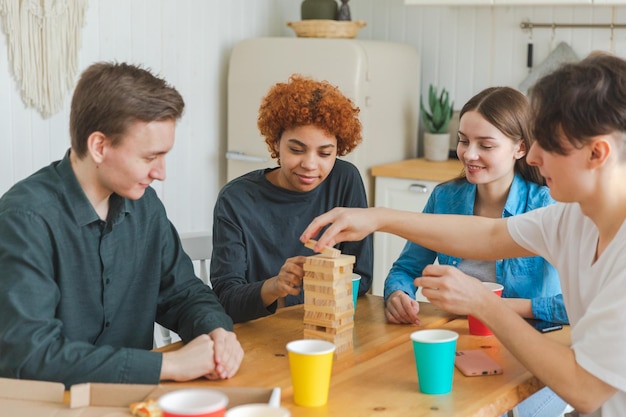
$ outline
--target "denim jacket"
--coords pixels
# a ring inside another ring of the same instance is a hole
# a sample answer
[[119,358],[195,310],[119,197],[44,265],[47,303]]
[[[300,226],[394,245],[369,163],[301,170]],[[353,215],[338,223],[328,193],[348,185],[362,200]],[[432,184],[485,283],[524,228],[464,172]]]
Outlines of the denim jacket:
[[[568,323],[557,270],[542,257],[528,257],[496,260],[496,281],[504,286],[502,297],[530,299],[534,317],[543,320]],[[462,259],[433,251],[408,241],[399,257],[394,263],[385,281],[384,293],[385,301],[395,290],[402,290],[414,299],[416,288],[413,283],[414,278],[421,276],[423,269],[437,259],[439,264],[458,266]],[[453,180],[436,186],[423,211],[427,213],[473,215],[473,211],[476,193],[476,185],[463,179]],[[550,197],[548,188],[525,180],[520,175],[515,175],[509,193],[502,215],[503,218],[523,213],[552,204],[554,200]]]

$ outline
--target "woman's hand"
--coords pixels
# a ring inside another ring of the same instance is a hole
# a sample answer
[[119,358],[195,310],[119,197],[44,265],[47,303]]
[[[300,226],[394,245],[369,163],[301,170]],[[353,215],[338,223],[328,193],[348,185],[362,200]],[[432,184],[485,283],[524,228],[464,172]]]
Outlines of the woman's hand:
[[267,306],[271,304],[279,298],[289,295],[298,295],[302,286],[304,272],[303,267],[306,257],[304,256],[298,256],[287,259],[281,268],[277,276],[267,279],[263,284],[261,291],[261,295],[264,305]]
[[385,312],[386,317],[389,323],[398,324],[413,324],[420,325],[420,319],[418,318],[419,308],[419,303],[415,300],[411,298],[403,291],[397,290],[390,295],[386,301]]

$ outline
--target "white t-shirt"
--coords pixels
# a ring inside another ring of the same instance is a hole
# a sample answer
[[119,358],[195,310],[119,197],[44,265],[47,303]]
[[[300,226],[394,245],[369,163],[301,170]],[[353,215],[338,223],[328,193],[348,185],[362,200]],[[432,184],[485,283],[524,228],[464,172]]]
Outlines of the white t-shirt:
[[598,240],[598,232],[594,223],[581,212],[579,204],[558,204],[508,218],[509,235],[521,246],[547,259],[559,272],[564,300],[571,326],[572,347],[579,365],[593,375],[620,390],[602,406],[602,417],[615,417],[624,416],[626,412],[626,227],[623,223],[621,228],[597,261],[593,262]]

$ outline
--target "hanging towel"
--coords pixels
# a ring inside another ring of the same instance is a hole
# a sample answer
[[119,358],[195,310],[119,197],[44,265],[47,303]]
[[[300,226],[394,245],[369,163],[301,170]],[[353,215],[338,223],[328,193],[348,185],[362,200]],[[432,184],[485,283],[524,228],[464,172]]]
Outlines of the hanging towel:
[[564,42],[560,42],[554,50],[549,53],[545,60],[542,61],[538,66],[534,67],[531,73],[520,83],[519,87],[520,91],[526,94],[529,90],[539,79],[555,70],[563,64],[575,62],[579,61],[579,58],[569,45]]
[[84,17],[88,0],[0,0],[0,14],[8,45],[8,58],[13,75],[20,88],[23,101],[26,106],[36,108],[45,119],[61,109],[65,94],[74,86],[80,43],[80,32],[84,23]]

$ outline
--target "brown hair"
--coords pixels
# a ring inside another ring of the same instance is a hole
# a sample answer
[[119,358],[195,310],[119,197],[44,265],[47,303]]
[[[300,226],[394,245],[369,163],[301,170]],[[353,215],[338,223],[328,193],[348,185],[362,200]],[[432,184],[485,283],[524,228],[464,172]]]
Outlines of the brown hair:
[[[526,97],[519,91],[509,87],[489,87],[474,96],[463,106],[459,118],[469,111],[476,111],[487,121],[515,143],[524,142],[527,154],[532,143],[531,118],[530,106]],[[542,185],[546,183],[545,182],[537,167],[529,165],[526,160],[526,154],[515,162],[514,171],[526,180]],[[465,178],[464,171],[459,178]]]
[[626,132],[626,61],[607,53],[594,52],[579,63],[566,64],[539,80],[530,90],[531,102],[534,119],[533,131],[538,143],[544,150],[563,155],[567,155],[566,141],[576,148],[580,148],[590,141],[591,137],[618,132]]
[[145,121],[177,120],[183,115],[184,101],[176,89],[170,86],[163,80],[153,75],[146,69],[124,63],[110,63],[100,62],[92,65],[83,72],[73,94],[70,117],[70,132],[72,149],[80,159],[87,154],[87,138],[94,132],[99,131],[108,137],[114,146],[120,142],[124,133],[130,124],[137,121]]
[[259,111],[257,124],[260,132],[264,137],[272,158],[279,158],[279,144],[282,133],[288,129],[301,126],[314,125],[335,136],[337,140],[337,156],[344,156],[353,150],[362,140],[361,133],[362,126],[358,118],[360,109],[354,105],[352,101],[343,95],[338,88],[325,81],[318,81],[295,74],[290,77],[287,83],[278,83],[274,85],[263,99]]

